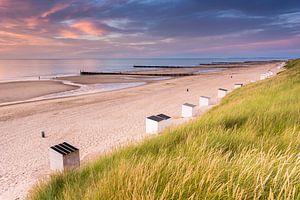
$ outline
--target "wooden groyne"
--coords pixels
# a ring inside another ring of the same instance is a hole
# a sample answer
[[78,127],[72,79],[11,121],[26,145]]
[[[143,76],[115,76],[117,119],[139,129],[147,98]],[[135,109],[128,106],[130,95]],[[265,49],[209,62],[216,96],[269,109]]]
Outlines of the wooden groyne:
[[139,76],[164,76],[173,77],[188,76],[192,76],[197,74],[191,73],[137,73],[119,72],[90,72],[82,71],[81,70],[80,75],[122,75]]

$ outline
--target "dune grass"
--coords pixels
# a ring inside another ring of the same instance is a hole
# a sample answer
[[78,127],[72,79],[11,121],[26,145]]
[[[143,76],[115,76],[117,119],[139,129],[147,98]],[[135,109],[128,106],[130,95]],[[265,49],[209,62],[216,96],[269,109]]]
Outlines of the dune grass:
[[128,147],[117,151],[109,155],[101,157],[93,163],[79,170],[53,176],[50,181],[36,186],[30,194],[29,199],[185,199],[300,199],[300,77],[300,60],[294,60],[288,62],[287,69],[276,77],[245,86],[232,92],[219,104],[202,117],[174,130],[168,130],[159,136],[146,140],[142,144]]

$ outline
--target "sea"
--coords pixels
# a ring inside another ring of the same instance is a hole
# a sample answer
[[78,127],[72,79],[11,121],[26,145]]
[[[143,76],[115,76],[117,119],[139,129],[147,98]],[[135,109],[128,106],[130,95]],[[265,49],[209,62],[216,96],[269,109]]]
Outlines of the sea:
[[111,72],[142,70],[147,70],[144,68],[134,68],[133,65],[144,65],[177,66],[195,66],[201,64],[208,64],[214,62],[234,62],[251,61],[253,60],[258,61],[282,59],[280,58],[152,58],[142,59],[137,59],[4,59],[0,60],[0,81],[2,82],[18,80],[27,80],[36,79],[37,77],[44,78],[50,78],[62,76],[79,75],[80,71]]

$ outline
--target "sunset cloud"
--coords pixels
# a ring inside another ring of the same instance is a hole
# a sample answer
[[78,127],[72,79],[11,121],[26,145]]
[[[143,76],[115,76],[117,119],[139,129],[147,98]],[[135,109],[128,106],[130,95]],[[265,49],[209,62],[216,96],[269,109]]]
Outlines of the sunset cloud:
[[75,39],[79,38],[80,35],[74,32],[66,30],[62,30],[60,33],[60,37],[64,38]]
[[[214,1],[194,0],[187,1],[183,0],[165,1],[153,0],[149,1],[131,0],[106,0],[100,1],[60,0],[46,1],[28,0],[24,1],[14,0],[0,0],[0,44],[2,48],[0,58],[19,56],[28,57],[62,56],[67,57],[75,56],[80,57],[115,57],[120,56],[139,57],[176,57],[231,56],[235,57],[247,55],[276,55],[282,52],[289,52],[287,56],[300,54],[297,40],[300,34],[300,1],[269,0],[263,1],[257,0],[249,2],[231,0],[218,2]],[[4,52],[4,46],[10,46],[10,51]],[[66,52],[61,54],[56,52]]]
[[27,27],[30,28],[34,28],[40,24],[40,20],[37,18],[34,17],[30,18],[24,19],[24,21]]
[[102,36],[105,32],[105,30],[99,27],[94,23],[89,21],[78,21],[71,24],[70,27],[77,29],[83,33],[89,35]]
[[0,8],[5,8],[7,6],[8,2],[8,0],[0,0]]

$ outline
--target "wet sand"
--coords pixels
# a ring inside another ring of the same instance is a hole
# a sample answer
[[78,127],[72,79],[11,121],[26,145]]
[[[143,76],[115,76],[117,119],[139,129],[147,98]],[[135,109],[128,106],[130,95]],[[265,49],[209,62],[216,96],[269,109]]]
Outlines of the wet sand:
[[[248,68],[235,68],[215,73],[165,80],[137,87],[114,91],[59,99],[48,100],[22,104],[0,107],[0,146],[1,150],[0,157],[0,199],[14,199],[18,197],[24,197],[32,185],[42,178],[50,174],[48,156],[48,149],[52,145],[66,141],[80,149],[80,156],[83,165],[96,157],[121,145],[125,145],[131,142],[138,142],[149,135],[145,133],[145,117],[155,114],[163,113],[173,117],[173,124],[180,124],[187,120],[180,118],[181,110],[181,104],[188,102],[198,105],[199,95],[212,96],[213,101],[217,103],[217,89],[220,87],[232,90],[235,83],[242,83],[246,84],[252,81],[258,81],[261,73],[271,70],[275,73],[279,71],[276,63],[252,66]],[[47,138],[41,138],[41,131],[45,131]],[[205,110],[197,110],[200,116]]]
[[57,80],[65,80],[70,81],[75,83],[84,84],[98,84],[117,83],[133,83],[138,81],[136,80],[142,80],[148,83],[152,83],[151,78],[153,78],[154,77],[144,76],[138,76],[118,75],[87,75],[85,76],[73,76],[67,77],[57,78]]
[[78,87],[67,85],[65,85],[60,82],[48,81],[21,81],[17,82],[0,83],[0,103],[17,101],[21,101],[33,98],[44,95],[65,91],[76,89]]
[[[134,87],[159,81],[161,77],[130,76],[124,76],[97,75],[93,76],[71,76],[45,80],[33,81],[22,81],[4,82],[0,83],[0,107],[15,104],[26,103],[36,101],[65,97],[82,95],[115,90],[127,88]],[[163,79],[167,79],[169,77],[163,77]]]

